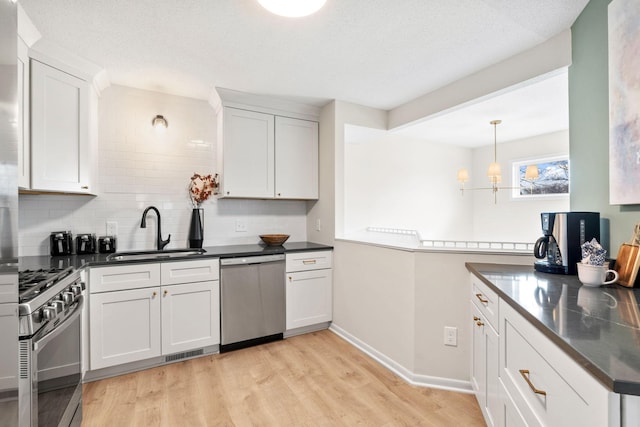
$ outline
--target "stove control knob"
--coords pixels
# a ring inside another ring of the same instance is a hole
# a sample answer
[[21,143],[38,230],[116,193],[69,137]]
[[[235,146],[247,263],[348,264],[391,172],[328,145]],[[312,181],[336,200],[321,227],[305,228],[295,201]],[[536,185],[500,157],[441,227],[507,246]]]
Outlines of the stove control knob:
[[44,321],[49,321],[55,319],[57,316],[57,312],[55,307],[51,306],[46,306],[48,307],[43,308],[41,314]]
[[61,300],[54,300],[50,302],[51,306],[55,308],[56,312],[59,313],[63,311],[65,307],[65,303]]
[[80,285],[72,285],[70,288],[71,292],[76,295],[80,295],[82,292],[82,286]]
[[72,304],[75,298],[75,296],[73,292],[69,291],[66,291],[61,294],[61,297],[63,301],[66,305],[68,305]]

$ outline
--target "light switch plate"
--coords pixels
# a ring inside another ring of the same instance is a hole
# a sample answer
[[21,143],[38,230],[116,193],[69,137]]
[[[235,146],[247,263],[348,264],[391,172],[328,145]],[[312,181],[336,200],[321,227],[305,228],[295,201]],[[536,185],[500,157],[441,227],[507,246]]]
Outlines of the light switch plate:
[[457,328],[455,327],[445,326],[444,331],[444,344],[448,346],[457,346]]

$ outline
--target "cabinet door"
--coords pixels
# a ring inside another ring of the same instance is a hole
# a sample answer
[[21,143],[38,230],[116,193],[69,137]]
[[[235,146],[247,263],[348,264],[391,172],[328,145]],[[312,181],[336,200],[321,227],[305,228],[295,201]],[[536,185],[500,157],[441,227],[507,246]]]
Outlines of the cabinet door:
[[486,421],[489,426],[500,427],[504,425],[503,419],[503,415],[499,374],[499,353],[500,349],[499,342],[499,337],[497,333],[490,324],[483,325],[486,366],[486,403],[485,407]]
[[[18,346],[18,308],[16,303],[11,304],[0,304],[0,336],[7,339],[0,347],[0,391],[5,392],[5,397],[9,398],[18,388]],[[7,399],[11,405],[10,399]],[[11,423],[6,425],[12,425]]]
[[30,154],[30,96],[30,63],[28,55],[28,48],[25,42],[19,36],[18,41],[18,59],[17,63],[18,69],[18,104],[19,108],[18,115],[18,184],[20,188],[29,189],[31,185],[30,178],[30,165],[31,161]]
[[323,269],[292,273],[286,273],[286,329],[290,330],[301,327],[308,326],[332,320],[332,269]]
[[488,426],[496,427],[503,425],[503,402],[501,398],[501,393],[499,375],[499,337],[497,333],[482,314],[480,310],[475,304],[471,302],[471,310],[473,318],[471,381],[477,399]]
[[87,82],[81,79],[32,59],[31,64],[31,161],[32,189],[67,192],[86,193],[90,191],[88,127],[89,92]]
[[224,107],[223,138],[223,160],[222,183],[224,197],[274,198],[274,115]]
[[155,357],[161,355],[160,324],[160,287],[90,294],[90,369],[93,370]]
[[486,407],[486,352],[484,346],[484,332],[482,326],[482,316],[475,304],[471,303],[471,310],[473,323],[472,338],[471,367],[471,383],[473,388],[476,393],[476,397],[481,408]]
[[275,117],[275,197],[291,199],[318,199],[318,122],[282,117]]
[[179,285],[162,286],[162,354],[168,354],[190,350],[220,343],[219,280]]

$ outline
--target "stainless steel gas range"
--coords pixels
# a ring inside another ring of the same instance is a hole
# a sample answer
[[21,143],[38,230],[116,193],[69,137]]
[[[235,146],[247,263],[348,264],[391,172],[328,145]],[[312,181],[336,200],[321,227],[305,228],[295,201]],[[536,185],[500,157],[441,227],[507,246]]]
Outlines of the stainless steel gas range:
[[81,316],[84,299],[83,293],[85,286],[80,279],[80,274],[72,267],[64,269],[28,270],[19,272],[19,303],[18,307],[19,319],[19,426],[80,426],[82,417]]

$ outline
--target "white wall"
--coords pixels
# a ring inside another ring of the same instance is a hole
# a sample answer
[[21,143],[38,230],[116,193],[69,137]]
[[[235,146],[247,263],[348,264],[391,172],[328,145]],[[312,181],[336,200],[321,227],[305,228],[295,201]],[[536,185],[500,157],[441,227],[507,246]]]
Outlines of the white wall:
[[410,252],[345,242],[336,242],[334,249],[334,294],[333,323],[361,341],[376,349],[380,353],[411,371],[414,363],[414,285],[414,255]]
[[461,197],[456,179],[456,172],[459,167],[468,167],[471,161],[471,149],[423,141],[387,132],[366,130],[353,126],[346,126],[344,150],[345,155],[344,188],[345,193],[344,212],[344,235],[365,229],[369,226],[418,230],[422,236],[432,239],[465,240],[473,233],[470,217],[472,199]]
[[[118,225],[118,250],[155,249],[155,215],[150,212],[146,230],[139,227],[144,207],[155,205],[161,212],[163,237],[171,233],[171,243],[168,248],[186,247],[191,207],[187,189],[193,172],[216,173],[216,123],[213,108],[204,101],[118,86],[112,86],[104,91],[99,101],[98,153],[97,170],[97,197],[76,196],[20,195],[20,256],[49,254],[48,237],[51,231],[70,230],[74,233],[93,233],[105,235],[105,221],[116,221]],[[291,235],[290,241],[306,241],[306,204],[300,201],[280,201],[211,199],[202,205],[205,210],[205,246],[229,244],[258,243],[260,233],[285,233]],[[151,120],[157,114],[165,115],[170,126],[160,135],[151,126]],[[235,233],[236,219],[247,223],[247,232]]]
[[[472,241],[533,242],[540,236],[540,211],[569,211],[569,197],[520,199],[512,197],[511,190],[498,190],[496,204],[490,190],[467,191],[461,196],[456,178],[457,168],[465,167],[471,170],[471,180],[464,186],[468,188],[490,186],[485,171],[493,159],[493,145],[472,149],[417,140],[384,131],[345,125],[344,159],[344,235],[364,230],[368,226],[415,230],[425,239],[467,240]],[[498,160],[502,167],[503,180],[501,186],[511,187],[512,163],[528,159],[536,159],[559,155],[568,155],[569,145],[568,131],[562,131],[498,145]]]
[[[415,252],[352,242],[336,241],[334,252],[334,301],[333,326],[339,332],[356,341],[398,372],[414,382],[440,387],[470,390],[469,377],[472,325],[470,310],[470,278],[464,262],[481,262],[532,265],[534,256],[455,253]],[[456,327],[458,331],[458,346],[444,346],[444,326]]]
[[[569,211],[569,196],[554,198],[537,197],[529,199],[513,198],[510,190],[498,190],[496,204],[491,191],[477,191],[469,193],[473,199],[473,240],[526,242],[533,243],[541,234],[540,213],[547,211]],[[512,186],[512,163],[532,159],[569,154],[569,131],[561,131],[516,141],[498,144],[497,151],[502,173],[502,186]],[[489,186],[489,181],[486,175],[488,166],[493,161],[494,155],[493,145],[479,148],[473,150],[473,165],[469,186]]]

